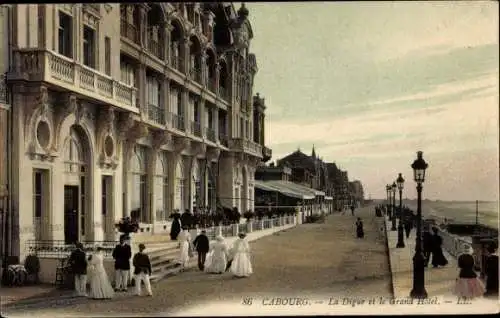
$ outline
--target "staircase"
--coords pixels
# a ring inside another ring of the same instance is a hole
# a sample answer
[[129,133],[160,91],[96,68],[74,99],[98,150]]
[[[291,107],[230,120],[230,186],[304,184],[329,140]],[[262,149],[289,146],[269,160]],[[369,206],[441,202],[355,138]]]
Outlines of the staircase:
[[166,242],[151,248],[147,251],[150,258],[151,263],[152,267],[152,274],[150,278],[151,283],[153,283],[170,276],[176,275],[180,270],[180,264],[177,262],[179,255],[178,241],[172,241],[170,242]]

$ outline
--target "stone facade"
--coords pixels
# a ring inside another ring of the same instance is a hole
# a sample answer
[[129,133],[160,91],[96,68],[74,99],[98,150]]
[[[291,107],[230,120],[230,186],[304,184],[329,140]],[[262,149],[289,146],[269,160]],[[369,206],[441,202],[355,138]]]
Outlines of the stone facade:
[[10,28],[13,50],[7,80],[12,93],[13,128],[11,192],[15,232],[13,236],[14,254],[24,257],[28,242],[44,240],[70,242],[116,240],[114,224],[123,216],[133,216],[141,222],[141,231],[153,234],[168,232],[169,215],[175,210],[193,210],[199,207],[237,207],[241,211],[253,209],[253,182],[256,167],[263,158],[263,146],[253,140],[253,81],[257,71],[256,57],[248,51],[253,36],[247,10],[243,5],[237,12],[232,3],[151,3],[129,4],[106,3],[102,4],[24,4],[9,6],[13,22]]

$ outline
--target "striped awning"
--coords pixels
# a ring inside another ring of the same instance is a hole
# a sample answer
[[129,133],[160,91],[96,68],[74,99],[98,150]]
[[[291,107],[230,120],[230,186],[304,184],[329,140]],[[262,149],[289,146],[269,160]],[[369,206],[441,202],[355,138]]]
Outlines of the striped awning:
[[254,185],[258,189],[269,192],[278,192],[286,196],[301,199],[303,200],[314,199],[314,196],[309,193],[304,191],[300,191],[274,181],[269,181],[255,180]]

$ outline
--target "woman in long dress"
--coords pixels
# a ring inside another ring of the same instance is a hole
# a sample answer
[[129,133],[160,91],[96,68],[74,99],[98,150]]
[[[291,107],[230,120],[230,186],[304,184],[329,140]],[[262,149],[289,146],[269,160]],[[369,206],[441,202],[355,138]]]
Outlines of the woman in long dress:
[[357,238],[363,238],[364,236],[363,222],[362,222],[361,218],[358,217],[356,223],[356,230]]
[[250,249],[248,241],[244,238],[247,236],[243,233],[239,233],[239,239],[236,240],[232,248],[233,254],[233,259],[231,265],[230,270],[233,275],[237,277],[246,277],[250,276],[253,272],[252,265],[250,259]]
[[449,263],[448,262],[443,253],[442,246],[443,241],[442,240],[441,236],[438,235],[438,229],[434,227],[432,229],[434,233],[432,237],[432,264],[435,269],[439,266],[445,266]]
[[472,255],[473,251],[470,245],[465,245],[462,253],[458,258],[458,266],[460,269],[459,276],[456,281],[455,288],[455,292],[456,296],[461,297],[465,297],[470,299],[475,298],[482,296],[485,292],[485,288],[483,284],[479,279],[476,274],[474,270],[474,259]]
[[89,298],[98,299],[108,299],[113,298],[114,294],[114,290],[109,280],[108,276],[106,272],[103,264],[103,260],[104,256],[101,247],[97,247],[97,252],[91,256],[90,263],[91,270],[90,277],[90,292],[88,295]]
[[185,227],[181,233],[179,234],[178,238],[180,250],[179,263],[181,266],[181,271],[184,271],[185,269],[188,265],[190,258],[189,251],[190,253],[191,236],[189,232],[186,227]]
[[205,271],[209,273],[214,273],[221,274],[225,272],[226,267],[229,253],[227,244],[222,236],[216,236],[216,242],[211,246],[211,250],[207,256],[205,264]]

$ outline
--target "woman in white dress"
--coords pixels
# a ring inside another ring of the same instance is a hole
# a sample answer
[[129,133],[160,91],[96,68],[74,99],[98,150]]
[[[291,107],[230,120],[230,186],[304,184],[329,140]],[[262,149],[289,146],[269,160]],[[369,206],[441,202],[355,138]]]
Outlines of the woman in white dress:
[[178,238],[180,250],[179,263],[181,266],[181,271],[185,270],[189,262],[190,258],[190,252],[191,236],[187,228],[184,228],[182,232],[179,234]]
[[89,264],[91,269],[90,272],[90,292],[88,295],[89,298],[98,299],[108,299],[113,298],[114,294],[114,290],[108,278],[108,276],[103,265],[103,260],[104,256],[101,247],[97,247],[97,252],[91,256]]
[[239,233],[239,239],[236,240],[232,248],[233,258],[230,270],[233,275],[237,277],[246,277],[250,276],[253,272],[252,265],[250,259],[250,249],[248,241],[244,238],[247,236],[243,233]]
[[226,268],[228,257],[229,252],[227,244],[222,236],[216,236],[216,242],[211,246],[211,250],[207,256],[205,264],[205,271],[209,273],[215,273],[220,274],[224,273]]

